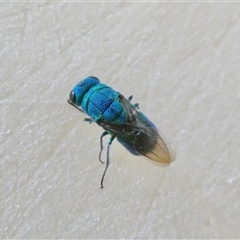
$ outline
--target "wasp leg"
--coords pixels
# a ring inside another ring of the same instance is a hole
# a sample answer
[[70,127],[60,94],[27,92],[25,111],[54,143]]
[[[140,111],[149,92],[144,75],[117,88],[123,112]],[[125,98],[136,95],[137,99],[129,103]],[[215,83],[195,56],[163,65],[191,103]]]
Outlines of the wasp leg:
[[103,188],[103,183],[105,175],[109,165],[110,160],[109,157],[109,151],[111,144],[115,137],[116,136],[111,136],[111,137],[108,142],[107,154],[107,158],[105,170],[102,177],[101,182],[101,188]]
[[133,95],[130,95],[128,98],[128,100],[130,103],[133,97]]
[[133,104],[132,105],[134,109],[138,109],[139,108],[139,104],[137,103]]
[[94,120],[90,118],[84,118],[84,119],[85,122],[89,122],[90,125],[93,121],[94,123]]
[[138,103],[132,104],[131,103],[132,98],[133,100],[133,95],[130,95],[128,98],[129,103],[131,104],[134,109],[138,109],[139,108],[139,104]]
[[101,163],[105,163],[101,160],[101,155],[103,148],[103,140],[102,140],[104,136],[108,135],[108,133],[109,132],[105,131],[101,134],[100,139],[100,147],[99,160]]

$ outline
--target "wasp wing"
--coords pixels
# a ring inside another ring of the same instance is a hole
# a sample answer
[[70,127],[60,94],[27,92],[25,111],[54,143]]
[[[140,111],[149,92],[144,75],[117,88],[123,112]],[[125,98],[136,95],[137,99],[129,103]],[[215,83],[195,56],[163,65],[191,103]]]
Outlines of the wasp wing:
[[158,133],[157,129],[153,123],[142,113],[137,111],[123,95],[119,94],[119,100],[122,104],[123,107],[127,114],[127,118],[125,123],[116,123],[108,122],[104,120],[98,120],[97,123],[99,125],[112,134],[112,135],[117,137],[121,143],[125,146],[129,146],[133,149],[140,154],[145,156],[150,159],[157,162],[168,164],[171,162],[169,151],[165,143]]

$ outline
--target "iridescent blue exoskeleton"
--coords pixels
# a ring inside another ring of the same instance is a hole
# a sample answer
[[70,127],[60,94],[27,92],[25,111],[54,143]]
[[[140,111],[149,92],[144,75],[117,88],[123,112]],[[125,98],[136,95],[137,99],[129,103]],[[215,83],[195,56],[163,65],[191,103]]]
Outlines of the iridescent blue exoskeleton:
[[101,180],[101,188],[103,188],[103,182],[105,174],[109,165],[109,151],[111,143],[115,138],[134,155],[142,155],[154,161],[166,164],[171,163],[169,152],[167,146],[159,135],[156,126],[142,113],[137,110],[138,104],[131,104],[132,96],[127,99],[120,93],[106,85],[101,83],[98,78],[90,76],[86,78],[77,84],[70,93],[70,98],[67,102],[82,112],[85,113],[91,117],[83,119],[90,123],[95,122],[105,130],[100,137],[100,147],[99,160],[103,163],[101,159],[101,155],[103,148],[102,138],[109,134],[110,138],[108,142],[106,167]]

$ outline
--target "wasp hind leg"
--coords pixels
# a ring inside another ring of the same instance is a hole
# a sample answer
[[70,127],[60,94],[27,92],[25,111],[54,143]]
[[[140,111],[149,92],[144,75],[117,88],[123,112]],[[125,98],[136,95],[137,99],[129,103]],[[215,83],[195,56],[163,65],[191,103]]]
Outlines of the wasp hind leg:
[[106,167],[105,168],[101,181],[101,188],[103,188],[103,184],[104,178],[110,162],[109,156],[109,152],[111,144],[113,141],[115,137],[116,136],[111,136],[111,137],[108,142],[107,155]]
[[107,133],[109,132],[105,131],[101,134],[100,139],[100,149],[99,156],[99,160],[101,163],[105,163],[101,160],[101,156],[103,148],[103,137],[109,134]]
[[127,100],[128,100],[131,105],[134,109],[138,109],[139,108],[139,104],[138,103],[132,104],[131,103],[132,98],[133,100],[133,95],[130,95]]

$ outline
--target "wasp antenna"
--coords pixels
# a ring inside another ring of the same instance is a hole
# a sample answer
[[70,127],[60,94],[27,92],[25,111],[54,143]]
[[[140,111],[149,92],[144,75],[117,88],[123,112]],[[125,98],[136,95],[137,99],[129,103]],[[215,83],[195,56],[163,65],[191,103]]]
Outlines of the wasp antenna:
[[78,106],[73,103],[72,103],[70,99],[68,99],[67,102],[78,110],[82,112],[85,112],[81,109],[82,108]]

